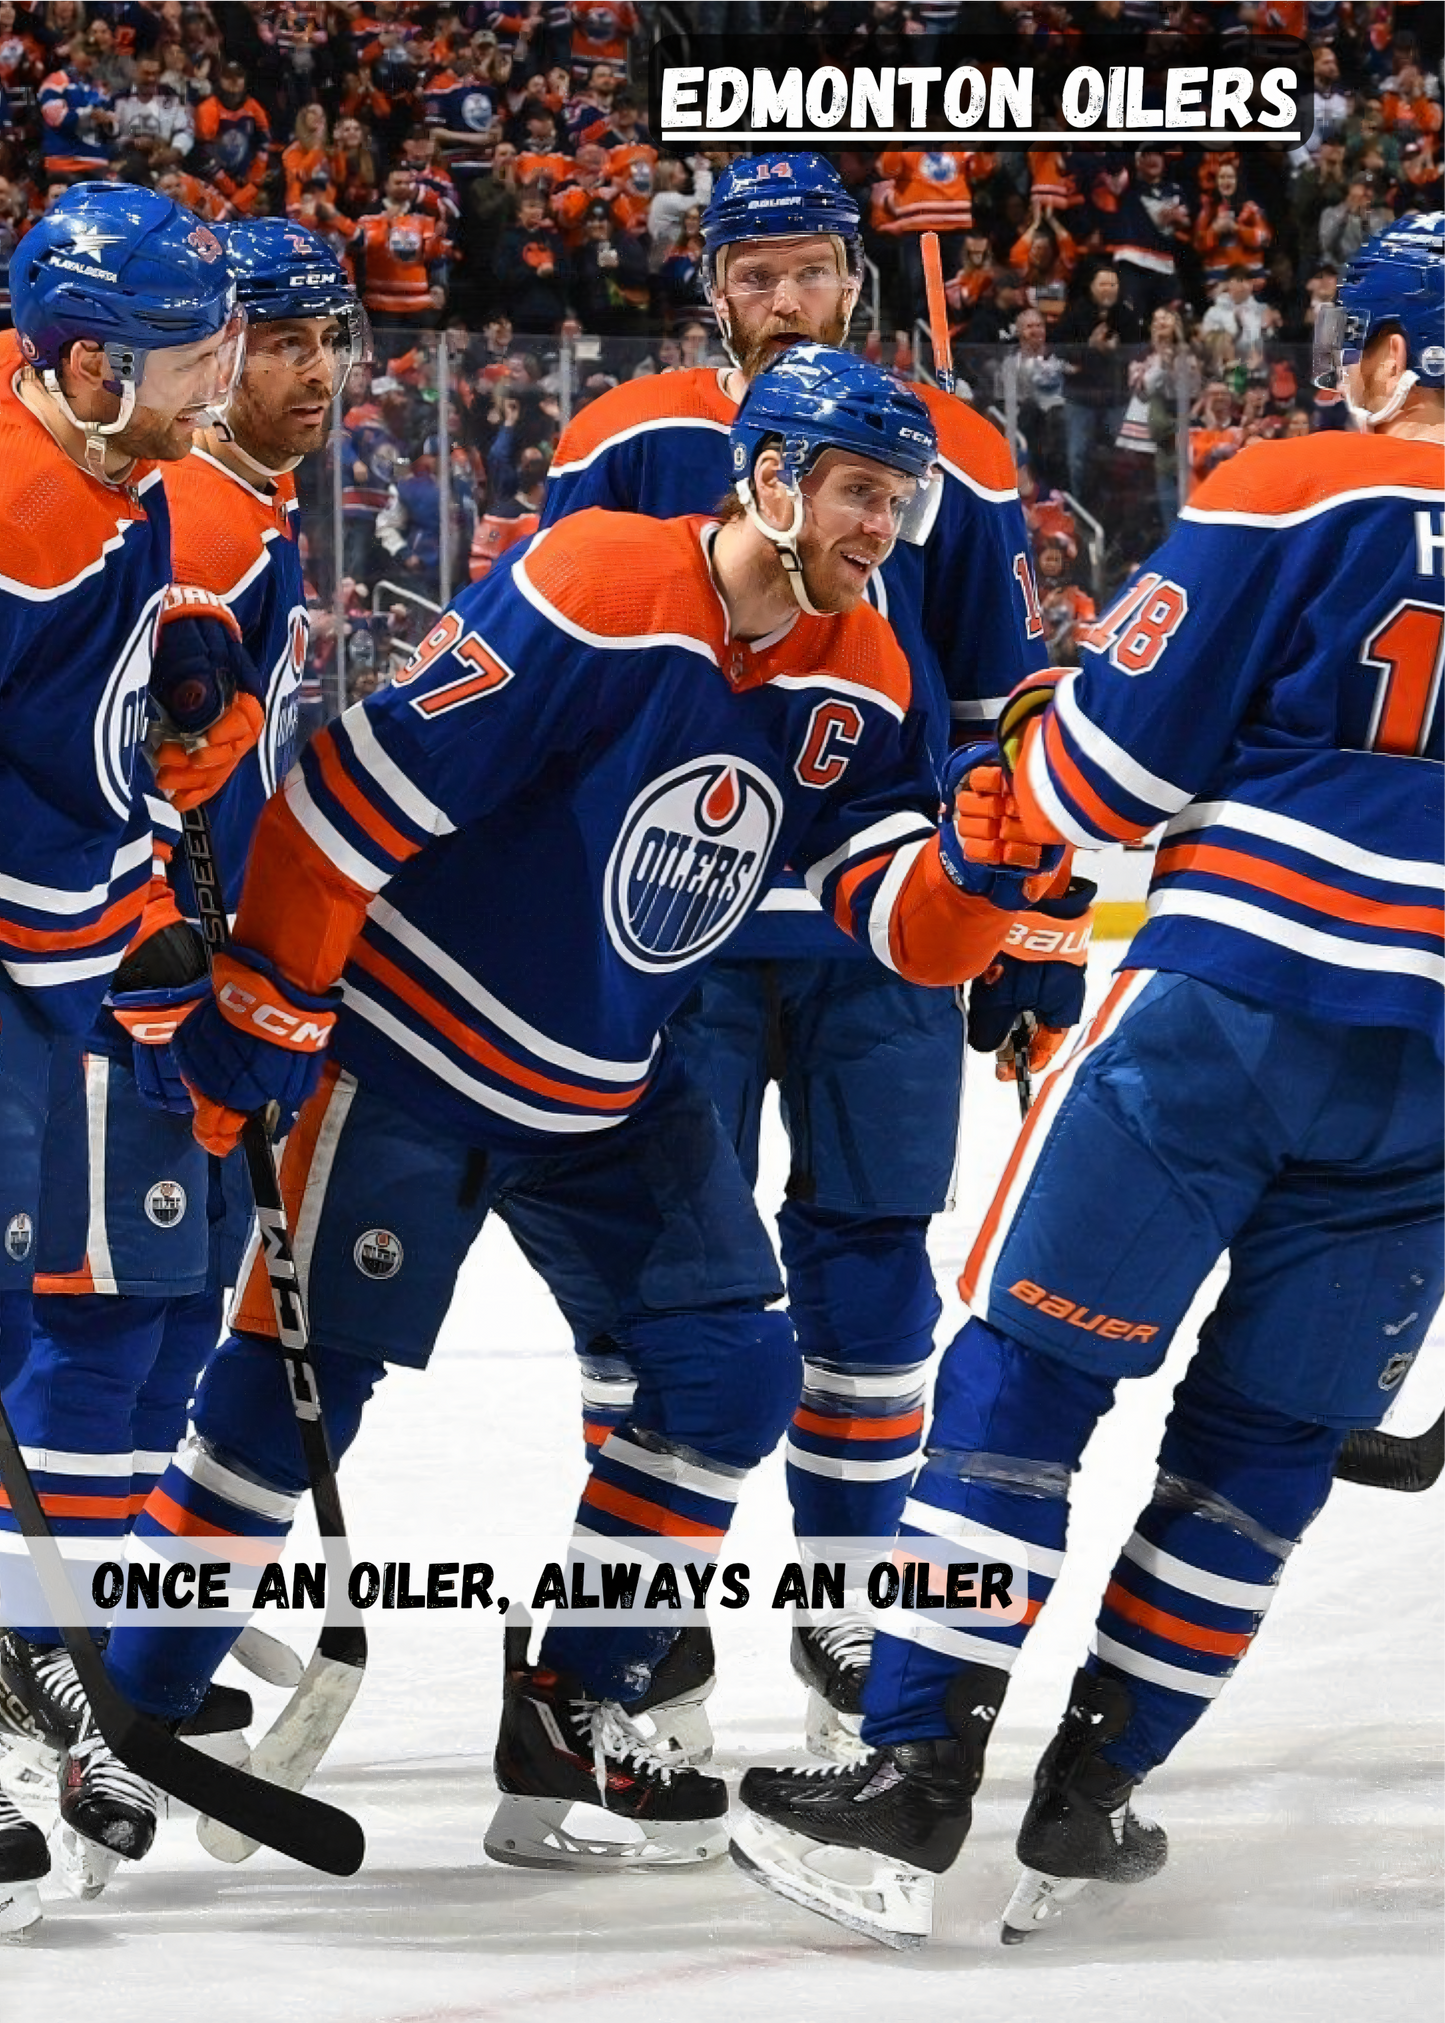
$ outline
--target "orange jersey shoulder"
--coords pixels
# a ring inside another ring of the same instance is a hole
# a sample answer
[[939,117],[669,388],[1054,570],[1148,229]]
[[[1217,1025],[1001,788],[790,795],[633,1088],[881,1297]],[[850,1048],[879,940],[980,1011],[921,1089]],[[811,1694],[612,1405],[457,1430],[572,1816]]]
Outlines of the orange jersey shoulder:
[[699,536],[707,516],[661,521],[642,515],[588,508],[554,525],[536,540],[519,567],[533,587],[565,624],[605,644],[669,635],[698,641],[714,659],[721,659],[726,629],[723,608],[709,572]]
[[4,553],[0,558],[0,578],[42,595],[56,592],[99,564],[124,522],[146,517],[132,493],[158,466],[145,460],[134,465],[126,489],[113,489],[88,476],[58,446],[38,418],[20,400],[14,386],[23,363],[17,337],[7,332],[0,340],[0,523],[5,529]]
[[1336,498],[1377,488],[1441,491],[1443,474],[1439,444],[1420,440],[1343,431],[1334,431],[1303,438],[1255,443],[1221,465],[1193,492],[1186,510],[1189,516],[1244,515],[1279,518],[1323,507]]
[[910,708],[913,686],[909,664],[888,623],[875,608],[865,602],[846,614],[822,618],[805,617],[767,656],[768,676],[798,674],[868,692],[899,717]]
[[715,368],[703,367],[651,376],[618,385],[584,407],[562,433],[553,461],[554,469],[585,461],[614,440],[649,426],[673,420],[704,420],[730,428],[737,412],[737,405],[722,391]]
[[1017,494],[1017,473],[1005,436],[990,422],[956,398],[924,383],[914,387],[929,409],[938,437],[940,458],[965,482],[990,493]]
[[295,491],[290,473],[279,479],[277,493],[270,501],[232,475],[200,446],[189,456],[165,467],[163,479],[171,514],[174,581],[207,589],[228,598],[255,567],[265,550],[265,535],[290,527]]

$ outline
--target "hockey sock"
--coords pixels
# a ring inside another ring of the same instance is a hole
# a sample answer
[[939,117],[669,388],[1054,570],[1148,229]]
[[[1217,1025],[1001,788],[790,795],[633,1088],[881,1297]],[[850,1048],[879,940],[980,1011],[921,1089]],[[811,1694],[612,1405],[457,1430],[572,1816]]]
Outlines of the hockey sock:
[[220,1340],[224,1302],[222,1294],[208,1290],[166,1301],[160,1343],[153,1365],[136,1401],[132,1426],[133,1441],[132,1508],[139,1510],[184,1438],[190,1401],[199,1373]]
[[[80,1586],[86,1589],[97,1566],[122,1557],[125,1532],[143,1497],[133,1495],[133,1407],[136,1393],[153,1363],[166,1305],[158,1298],[96,1294],[49,1294],[35,1298],[31,1352],[5,1399],[12,1426],[27,1460],[41,1505]],[[52,1625],[16,1625],[32,1641],[55,1642],[59,1636]],[[0,1530],[16,1529],[9,1510],[0,1510]]]
[[[904,1507],[898,1547],[906,1555],[910,1537],[941,1541],[949,1550],[928,1549],[931,1560],[972,1566],[977,1613],[904,1605],[900,1597],[879,1617],[865,1696],[864,1740],[874,1746],[949,1735],[944,1704],[950,1681],[970,1663],[1009,1671],[1063,1564],[1071,1476],[1098,1419],[1112,1400],[1113,1380],[1082,1372],[1025,1348],[986,1323],[971,1319],[944,1355],[925,1464]],[[987,1564],[1011,1569],[1005,1608],[996,1583],[986,1595],[981,1577]],[[930,1587],[941,1590],[944,1576],[933,1572]]]
[[1107,1759],[1138,1779],[1164,1760],[1215,1699],[1251,1647],[1274,1595],[1286,1558],[1326,1499],[1343,1434],[1255,1406],[1203,1369],[1198,1354],[1177,1391],[1162,1443],[1157,1486],[1116,1564],[1098,1618],[1088,1669],[1117,1675],[1128,1686],[1134,1709],[1125,1731],[1104,1751]]
[[580,1353],[583,1438],[589,1452],[601,1447],[612,1432],[625,1422],[631,1411],[636,1385],[632,1367],[621,1346],[609,1336],[598,1336]]
[[802,1391],[786,1440],[787,1482],[797,1539],[827,1561],[838,1557],[838,1541],[858,1540],[857,1551],[845,1554],[848,1586],[858,1585],[877,1554],[877,1541],[893,1537],[922,1442],[924,1381],[940,1304],[926,1248],[926,1221],[920,1218],[844,1215],[789,1201],[780,1214],[779,1230],[792,1316],[803,1360]]

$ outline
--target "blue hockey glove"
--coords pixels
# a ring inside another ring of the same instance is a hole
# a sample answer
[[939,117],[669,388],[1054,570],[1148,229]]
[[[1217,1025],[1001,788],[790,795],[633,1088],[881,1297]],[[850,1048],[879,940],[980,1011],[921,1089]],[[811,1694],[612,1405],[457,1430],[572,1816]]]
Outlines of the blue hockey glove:
[[179,917],[170,888],[162,876],[153,879],[139,930],[114,973],[104,1006],[131,1040],[130,1057],[138,1092],[149,1106],[181,1115],[190,1115],[192,1104],[175,1062],[172,1042],[180,1024],[210,992],[205,946],[193,927]]
[[1028,1062],[1031,1073],[1040,1073],[1051,1061],[1082,1014],[1086,983],[1085,964],[1092,927],[1095,884],[1074,878],[1063,894],[1043,900],[1013,923],[1001,951],[970,987],[967,1028],[969,1045],[977,1051],[995,1053],[998,1080],[1015,1081],[1016,1068],[1011,1037],[1021,1017],[1027,1017],[1030,1028]]
[[1046,886],[1063,860],[1062,844],[1031,842],[1022,826],[995,745],[980,743],[959,748],[948,756],[943,775],[944,812],[940,827],[940,858],[947,877],[963,891],[988,900],[1003,911],[1016,912],[1028,906]]
[[239,623],[222,600],[203,590],[172,584],[163,602],[149,694],[165,718],[151,743],[157,786],[182,812],[210,798],[259,739],[264,725],[262,683],[241,639]]
[[209,1151],[223,1158],[233,1149],[249,1116],[277,1102],[284,1124],[296,1115],[318,1082],[339,1001],[339,991],[316,997],[292,984],[263,956],[234,944],[212,962],[214,995],[189,1017],[174,1043],[180,1070],[196,1101],[195,1136]]

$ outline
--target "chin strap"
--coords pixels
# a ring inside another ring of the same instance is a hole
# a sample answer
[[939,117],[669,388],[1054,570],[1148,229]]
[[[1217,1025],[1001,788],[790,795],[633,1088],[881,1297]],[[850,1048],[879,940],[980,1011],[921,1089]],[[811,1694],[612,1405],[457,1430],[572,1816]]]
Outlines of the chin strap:
[[801,490],[792,488],[793,510],[790,525],[782,530],[772,527],[763,517],[756,504],[750,481],[740,480],[735,488],[749,521],[776,549],[795,599],[804,613],[813,616],[826,616],[809,598],[805,583],[802,560],[797,551],[797,540],[804,523],[806,508]]
[[1345,394],[1345,403],[1352,423],[1360,431],[1377,429],[1396,415],[1417,383],[1417,374],[1408,368],[1402,375],[1394,391],[1383,406],[1375,411],[1358,406]]
[[304,459],[299,454],[274,467],[264,464],[244,449],[227,422],[221,420],[213,424],[214,433],[232,456],[250,472],[269,482],[273,482],[298,467]]
[[106,424],[84,420],[75,413],[64,394],[58,377],[53,370],[45,369],[41,375],[42,385],[68,423],[83,436],[83,459],[89,473],[110,488],[117,489],[123,485],[131,467],[127,464],[124,475],[113,477],[106,472],[105,461],[110,445],[109,439],[124,429],[130,420],[135,409],[135,385],[128,378],[120,382],[119,393],[121,408],[118,419]]

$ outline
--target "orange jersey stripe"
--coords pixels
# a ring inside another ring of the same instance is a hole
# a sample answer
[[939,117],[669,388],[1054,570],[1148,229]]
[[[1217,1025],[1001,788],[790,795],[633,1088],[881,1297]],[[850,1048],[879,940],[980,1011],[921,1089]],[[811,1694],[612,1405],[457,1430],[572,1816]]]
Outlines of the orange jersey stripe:
[[622,1490],[593,1476],[589,1481],[581,1499],[582,1503],[636,1523],[640,1531],[665,1536],[706,1540],[721,1539],[726,1535],[722,1528],[706,1524],[696,1518],[683,1516],[649,1500]]
[[[341,1069],[334,1062],[326,1061],[317,1090],[302,1109],[294,1127],[287,1136],[278,1174],[288,1229],[295,1230],[309,1181],[319,1135]],[[233,1323],[238,1332],[277,1337],[275,1313],[263,1248],[259,1247],[244,1286]]]
[[924,1411],[919,1408],[904,1414],[874,1418],[835,1418],[802,1409],[795,1413],[792,1423],[797,1429],[829,1437],[837,1437],[863,1441],[878,1441],[902,1437],[919,1432],[924,1424]]
[[1358,924],[1440,938],[1445,932],[1445,908],[1395,905],[1338,890],[1322,882],[1272,863],[1264,864],[1228,847],[1190,842],[1161,849],[1156,857],[1156,874],[1190,869],[1255,886],[1327,915]]
[[[1048,769],[1094,828],[1121,841],[1134,840],[1146,833],[1144,828],[1117,815],[1100,798],[1085,780],[1064,747],[1057,723],[1051,709],[1041,719]],[[1016,784],[1020,805],[1027,825],[1032,801]]]
[[365,832],[374,839],[391,858],[404,860],[418,853],[422,845],[405,837],[366,797],[343,767],[337,753],[334,738],[324,733],[313,740],[312,750],[328,789]]
[[143,886],[113,902],[101,915],[87,925],[69,929],[40,930],[13,924],[0,917],[0,942],[9,947],[43,953],[82,948],[105,941],[122,930],[132,930],[139,921],[147,902],[148,888]]
[[561,1102],[596,1110],[625,1112],[632,1107],[647,1084],[645,1080],[615,1093],[602,1093],[562,1082],[525,1068],[488,1043],[443,1006],[439,1001],[372,946],[361,941],[352,952],[353,965],[375,977],[421,1015],[435,1031],[441,1033],[469,1057],[516,1085]]
[[1226,1632],[1209,1630],[1171,1613],[1157,1609],[1139,1600],[1116,1582],[1111,1580],[1104,1599],[1105,1605],[1129,1621],[1171,1641],[1201,1652],[1227,1658],[1240,1658],[1252,1642],[1253,1632]]

